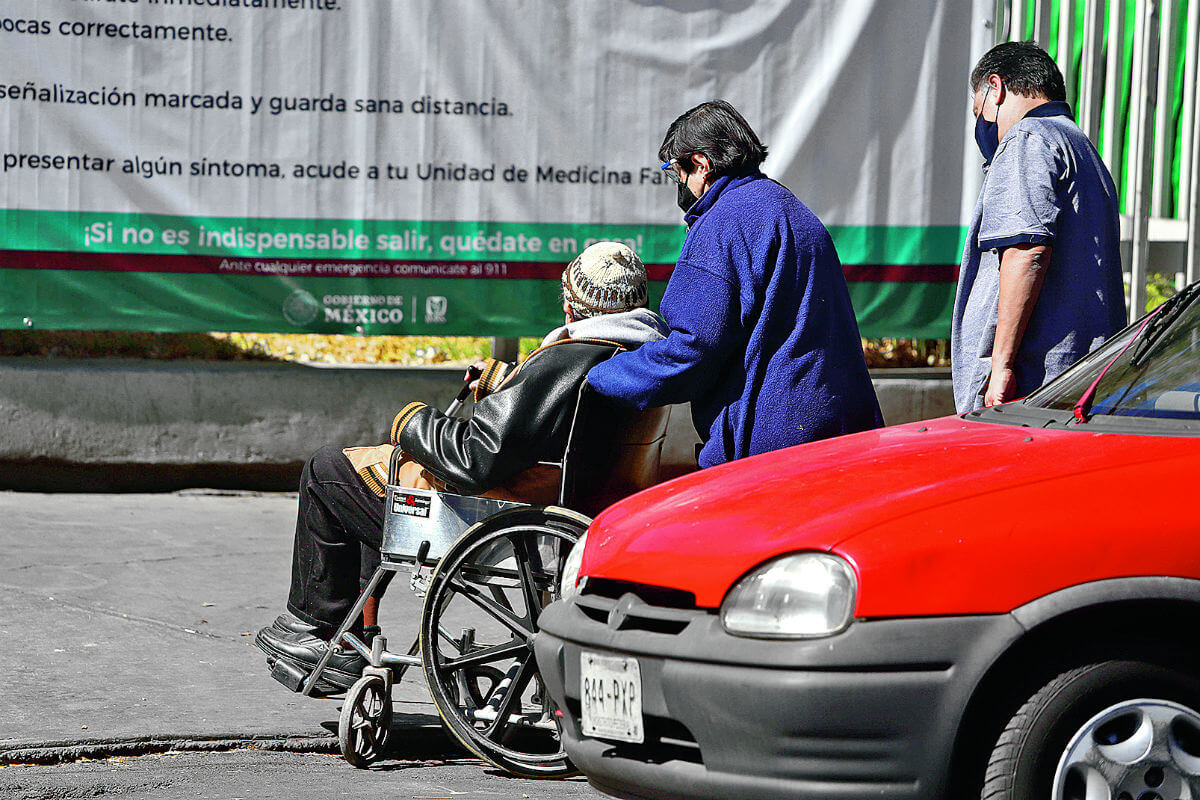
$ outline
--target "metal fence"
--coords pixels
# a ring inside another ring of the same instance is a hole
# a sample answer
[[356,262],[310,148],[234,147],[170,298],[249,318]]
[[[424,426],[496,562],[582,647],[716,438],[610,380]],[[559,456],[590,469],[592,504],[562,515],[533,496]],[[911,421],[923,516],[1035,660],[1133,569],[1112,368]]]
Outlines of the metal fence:
[[1050,52],[1062,70],[1079,125],[1097,145],[1121,193],[1121,226],[1132,320],[1146,307],[1148,282],[1152,274],[1170,276],[1176,288],[1200,278],[1200,222],[1196,213],[1200,194],[1200,103],[1196,102],[1200,59],[1200,0],[998,0],[996,8],[997,41],[1034,40]]

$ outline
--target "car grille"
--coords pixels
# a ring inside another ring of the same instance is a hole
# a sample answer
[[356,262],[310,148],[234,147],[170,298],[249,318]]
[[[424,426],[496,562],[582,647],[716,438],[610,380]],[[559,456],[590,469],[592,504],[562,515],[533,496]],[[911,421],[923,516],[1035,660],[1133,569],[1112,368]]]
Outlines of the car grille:
[[696,609],[696,602],[694,593],[684,590],[618,580],[600,578],[596,579],[589,578],[583,590],[582,594],[609,598],[615,600],[627,593],[632,593],[644,602],[652,606],[680,609]]
[[696,608],[694,594],[681,590],[610,580],[590,580],[575,600],[576,607],[589,619],[615,630],[638,631],[677,636],[698,616],[707,616],[708,611]]

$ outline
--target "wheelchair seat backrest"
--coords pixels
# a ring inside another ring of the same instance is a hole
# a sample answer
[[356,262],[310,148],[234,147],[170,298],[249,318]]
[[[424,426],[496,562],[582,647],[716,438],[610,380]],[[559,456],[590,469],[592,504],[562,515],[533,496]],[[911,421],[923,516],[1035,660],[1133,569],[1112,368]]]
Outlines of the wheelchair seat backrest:
[[574,416],[562,465],[559,504],[590,516],[617,501],[657,482],[670,408],[662,407],[641,411],[612,401],[595,391],[585,380],[580,388]]

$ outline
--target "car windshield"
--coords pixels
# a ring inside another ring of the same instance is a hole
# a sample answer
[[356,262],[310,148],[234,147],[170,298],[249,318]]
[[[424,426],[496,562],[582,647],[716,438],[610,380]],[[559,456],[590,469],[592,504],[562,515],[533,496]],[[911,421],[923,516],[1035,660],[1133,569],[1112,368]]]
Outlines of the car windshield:
[[1188,420],[1200,420],[1200,302],[1195,301],[1200,295],[1192,286],[1174,302],[1163,306],[1156,315],[1130,326],[1056,379],[1043,386],[1023,401],[1025,406],[1057,410],[1072,410],[1101,374],[1087,416],[1136,417]]

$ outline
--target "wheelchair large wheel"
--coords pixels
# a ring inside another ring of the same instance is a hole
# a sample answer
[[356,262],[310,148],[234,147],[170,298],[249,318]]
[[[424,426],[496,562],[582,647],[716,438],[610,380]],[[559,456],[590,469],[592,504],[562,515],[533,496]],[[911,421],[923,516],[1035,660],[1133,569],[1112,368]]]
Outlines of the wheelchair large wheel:
[[469,750],[507,771],[530,777],[560,777],[576,772],[560,745],[558,721],[537,669],[532,646],[542,608],[557,596],[559,577],[570,549],[591,522],[583,515],[558,507],[526,507],[500,512],[469,529],[447,550],[434,573],[421,618],[420,643],[427,684],[442,718],[455,737]]

